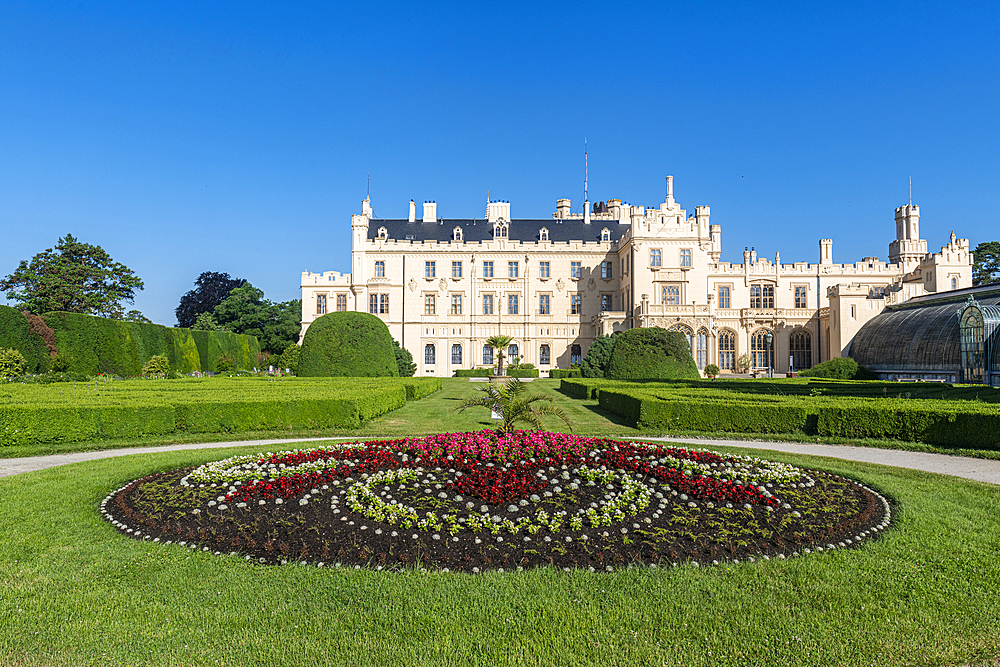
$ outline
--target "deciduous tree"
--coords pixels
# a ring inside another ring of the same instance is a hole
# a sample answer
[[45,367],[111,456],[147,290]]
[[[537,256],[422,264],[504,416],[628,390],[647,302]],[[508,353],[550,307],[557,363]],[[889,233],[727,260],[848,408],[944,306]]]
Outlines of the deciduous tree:
[[238,278],[231,278],[228,273],[204,272],[195,281],[196,287],[182,296],[179,304],[175,311],[179,327],[194,327],[198,316],[202,313],[212,313],[216,307],[229,295],[232,290],[247,283],[246,279]]

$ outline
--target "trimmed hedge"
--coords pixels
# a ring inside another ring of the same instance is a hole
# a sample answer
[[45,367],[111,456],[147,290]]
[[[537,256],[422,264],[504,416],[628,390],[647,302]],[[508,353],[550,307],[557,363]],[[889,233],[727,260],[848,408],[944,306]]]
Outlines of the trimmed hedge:
[[352,428],[442,388],[441,378],[285,380],[276,382],[261,378],[188,378],[178,380],[90,382],[72,386],[30,385],[0,385],[0,445],[24,445],[134,437],[175,432],[238,432],[292,428]]
[[48,371],[50,367],[50,359],[48,350],[42,337],[31,331],[29,321],[23,313],[12,307],[0,305],[0,349],[8,348],[18,350],[26,360],[26,373],[40,373]]
[[578,368],[576,369],[551,369],[549,376],[551,378],[582,378],[582,370]]
[[629,380],[642,379],[701,378],[700,374],[690,353],[690,347],[685,336],[681,332],[671,331],[656,327],[630,329],[618,335],[615,342],[605,375],[607,379]]
[[818,414],[817,430],[819,434],[832,436],[866,438],[882,438],[926,442],[940,445],[987,449],[1000,449],[1000,409],[994,406],[970,404],[950,408],[932,404],[922,405],[906,399],[822,407]]
[[141,375],[143,366],[152,356],[167,355],[172,370],[184,373],[199,371],[216,371],[219,358],[225,354],[231,355],[237,369],[251,369],[255,364],[260,347],[256,337],[216,331],[194,331],[155,324],[119,321],[76,313],[52,312],[44,315],[46,324],[54,329],[60,356],[68,361],[68,371],[92,375],[100,373],[129,377]]
[[702,402],[682,399],[668,400],[637,391],[614,389],[601,389],[597,400],[602,407],[631,421],[639,428],[662,428],[684,430],[757,433],[787,433],[805,429],[809,413],[803,406],[745,401],[714,401]]
[[495,370],[491,368],[477,368],[473,369],[457,369],[454,374],[454,377],[488,377],[495,374]]
[[393,348],[392,338],[388,328],[382,320],[372,314],[350,311],[327,313],[311,323],[304,336],[298,374],[303,377],[398,377],[398,369]]

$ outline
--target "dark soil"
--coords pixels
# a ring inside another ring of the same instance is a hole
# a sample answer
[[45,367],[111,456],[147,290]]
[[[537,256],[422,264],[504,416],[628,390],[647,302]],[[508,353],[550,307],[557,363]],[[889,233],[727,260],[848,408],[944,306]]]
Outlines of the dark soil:
[[[667,494],[636,515],[609,526],[572,530],[565,526],[555,534],[544,528],[535,532],[474,532],[463,527],[453,533],[380,524],[339,504],[340,513],[333,512],[333,496],[343,497],[345,485],[316,490],[304,506],[296,499],[257,501],[223,510],[206,504],[225,494],[228,485],[192,487],[178,483],[191,468],[155,474],[135,481],[110,496],[103,507],[106,515],[124,533],[135,538],[202,549],[221,554],[239,553],[256,562],[271,564],[299,561],[318,564],[385,569],[417,565],[463,572],[543,566],[605,570],[631,565],[745,560],[789,556],[829,547],[850,548],[875,535],[887,516],[887,505],[880,496],[850,480],[816,471],[807,471],[816,481],[812,487],[783,489],[775,495],[792,508],[708,506],[707,502]],[[600,485],[559,494],[549,502],[571,511],[587,506],[605,492]],[[399,489],[392,492],[418,510],[444,510],[433,494],[420,496],[419,489]],[[509,502],[490,505],[490,511],[505,515]]]

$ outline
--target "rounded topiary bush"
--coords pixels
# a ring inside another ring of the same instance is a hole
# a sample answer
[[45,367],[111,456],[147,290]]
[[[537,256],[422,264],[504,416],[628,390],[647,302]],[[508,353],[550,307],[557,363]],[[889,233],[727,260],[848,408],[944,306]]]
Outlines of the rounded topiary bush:
[[682,333],[656,327],[630,329],[617,336],[605,376],[610,379],[632,380],[637,379],[655,379],[700,378],[700,374],[691,355],[689,345],[686,338]]
[[852,358],[836,357],[825,362],[799,372],[799,376],[808,377],[857,380],[873,380],[878,379],[877,374],[859,364]]
[[386,325],[378,317],[365,313],[344,311],[325,314],[310,324],[303,340],[299,362],[298,375],[305,377],[398,377],[398,368],[393,348],[392,338]]

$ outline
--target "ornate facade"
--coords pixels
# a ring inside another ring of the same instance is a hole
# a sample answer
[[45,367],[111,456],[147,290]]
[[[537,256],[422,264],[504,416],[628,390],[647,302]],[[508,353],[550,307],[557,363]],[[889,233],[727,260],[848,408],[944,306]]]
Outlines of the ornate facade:
[[890,243],[888,263],[869,256],[850,264],[833,263],[832,239],[820,239],[820,262],[781,263],[780,258],[759,258],[753,249],[744,249],[742,263],[721,262],[721,226],[710,224],[710,207],[697,206],[692,216],[673,199],[672,177],[667,178],[667,198],[657,207],[632,206],[616,199],[584,206],[584,214],[572,214],[569,199],[559,199],[551,219],[511,219],[509,202],[490,202],[482,219],[440,219],[435,202],[425,202],[419,220],[412,200],[407,218],[378,219],[366,198],[361,213],[352,216],[352,272],[302,273],[303,335],[310,322],[328,311],[353,310],[374,313],[386,322],[394,338],[412,353],[420,375],[452,376],[455,370],[493,364],[492,352],[484,342],[497,332],[514,337],[510,352],[546,371],[579,363],[596,336],[639,326],[658,326],[686,333],[699,369],[713,363],[728,373],[747,368],[780,372],[809,367],[834,356],[847,356],[854,333],[887,306],[916,296],[971,286],[971,257],[968,240],[952,237],[939,253],[927,253],[927,242],[919,238],[919,207],[909,204],[896,209],[896,238]]

